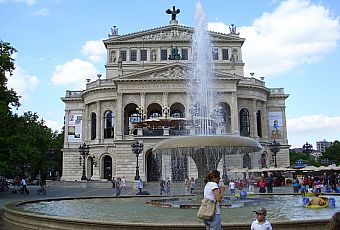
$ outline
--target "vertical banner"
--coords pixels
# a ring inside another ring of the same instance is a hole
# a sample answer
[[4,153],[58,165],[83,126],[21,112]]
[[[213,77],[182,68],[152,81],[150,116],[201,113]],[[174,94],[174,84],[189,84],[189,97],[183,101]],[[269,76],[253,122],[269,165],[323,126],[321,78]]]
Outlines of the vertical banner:
[[282,112],[270,112],[268,113],[269,119],[269,125],[270,135],[271,139],[281,139],[282,137],[283,127]]
[[82,115],[80,114],[71,114],[69,115],[68,130],[68,142],[81,142],[82,140]]

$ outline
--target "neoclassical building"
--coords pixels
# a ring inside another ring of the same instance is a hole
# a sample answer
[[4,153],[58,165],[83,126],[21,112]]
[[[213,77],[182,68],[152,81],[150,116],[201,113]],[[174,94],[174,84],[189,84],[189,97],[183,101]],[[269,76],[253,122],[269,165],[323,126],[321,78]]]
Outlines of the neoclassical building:
[[[182,26],[173,18],[167,26],[120,35],[116,27],[112,28],[108,38],[103,41],[107,50],[106,72],[104,77],[98,74],[98,79],[92,82],[87,80],[86,89],[81,91],[66,91],[66,96],[61,98],[65,105],[65,136],[63,152],[63,167],[62,180],[80,180],[83,172],[83,163],[78,147],[85,142],[89,147],[89,153],[85,157],[85,178],[94,180],[107,179],[113,176],[124,176],[129,180],[134,180],[136,169],[136,156],[131,149],[131,145],[137,141],[143,143],[144,147],[138,158],[140,176],[145,181],[155,181],[162,177],[170,177],[175,181],[180,181],[187,177],[198,176],[193,159],[181,159],[182,168],[178,168],[178,159],[166,155],[158,159],[152,152],[153,147],[162,140],[193,134],[191,108],[187,95],[188,91],[187,84],[192,60],[192,42],[193,28]],[[216,132],[221,135],[239,135],[253,138],[260,142],[263,148],[260,152],[234,155],[228,155],[219,165],[219,169],[227,171],[236,168],[252,168],[273,167],[276,161],[278,166],[289,166],[289,149],[286,126],[285,101],[288,97],[283,88],[266,88],[264,78],[256,79],[253,75],[245,76],[242,55],[242,46],[245,41],[232,25],[229,34],[210,32],[212,43],[212,58],[214,63],[213,78],[217,104],[221,110],[221,126]],[[269,148],[274,140],[281,144],[280,149],[275,158]]]

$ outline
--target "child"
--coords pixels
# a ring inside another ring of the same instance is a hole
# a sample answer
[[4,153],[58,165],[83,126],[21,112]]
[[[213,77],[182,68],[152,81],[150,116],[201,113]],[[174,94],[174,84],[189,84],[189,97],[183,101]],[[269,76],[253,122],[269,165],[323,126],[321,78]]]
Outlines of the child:
[[272,230],[272,227],[269,221],[266,220],[266,218],[267,212],[265,208],[261,207],[260,207],[256,209],[258,210],[253,211],[256,213],[256,220],[253,221],[251,225],[251,230],[262,230],[260,229]]
[[302,197],[304,197],[306,193],[306,188],[304,184],[305,183],[303,183],[300,188],[300,190]]

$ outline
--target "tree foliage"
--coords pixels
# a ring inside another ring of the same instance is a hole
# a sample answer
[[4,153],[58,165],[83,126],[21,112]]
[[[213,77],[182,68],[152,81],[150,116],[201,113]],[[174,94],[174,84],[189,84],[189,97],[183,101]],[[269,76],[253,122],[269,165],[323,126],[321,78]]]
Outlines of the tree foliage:
[[17,51],[8,43],[0,41],[0,134],[0,173],[10,177],[20,174],[27,174],[33,177],[41,171],[47,173],[48,170],[57,171],[61,172],[61,150],[63,142],[63,133],[59,134],[54,132],[46,126],[44,121],[39,119],[38,115],[30,111],[25,113],[21,116],[12,113],[11,109],[20,107],[19,98],[14,90],[7,88],[7,76],[11,77],[14,70],[14,60],[11,56]]
[[307,164],[312,165],[318,167],[320,166],[320,164],[319,162],[314,160],[312,156],[309,154],[301,153],[293,151],[294,152],[290,152],[290,165],[293,166],[297,160],[304,160]]
[[326,149],[321,158],[323,160],[329,160],[327,161],[333,162],[338,165],[340,164],[340,142],[337,140],[335,140],[330,147],[326,148]]

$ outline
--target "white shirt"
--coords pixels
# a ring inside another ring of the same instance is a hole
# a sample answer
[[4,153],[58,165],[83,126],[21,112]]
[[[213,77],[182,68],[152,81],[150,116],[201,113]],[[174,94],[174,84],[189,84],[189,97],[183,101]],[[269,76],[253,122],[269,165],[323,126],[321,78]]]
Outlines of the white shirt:
[[[204,192],[204,198],[206,198],[210,200],[214,200],[212,201],[216,202],[215,195],[214,197],[213,191],[214,189],[218,189],[219,188],[217,183],[215,182],[209,182],[205,185]],[[216,203],[216,209],[215,214],[220,214],[220,207],[218,203]]]
[[230,189],[235,189],[235,184],[232,180],[229,184]]
[[251,226],[251,230],[272,230],[272,227],[269,221],[265,220],[266,221],[262,224],[260,224],[258,220],[256,220],[252,222]]
[[21,182],[21,184],[24,186],[28,184],[26,182],[25,179],[22,179]]

